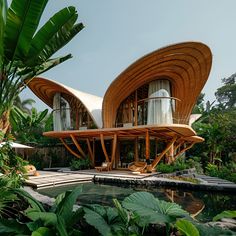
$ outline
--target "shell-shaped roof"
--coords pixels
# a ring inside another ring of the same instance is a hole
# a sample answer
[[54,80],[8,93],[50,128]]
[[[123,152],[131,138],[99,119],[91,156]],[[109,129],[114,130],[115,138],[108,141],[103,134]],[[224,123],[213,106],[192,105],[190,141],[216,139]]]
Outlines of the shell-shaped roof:
[[166,78],[172,83],[172,97],[175,97],[181,100],[177,107],[177,113],[181,114],[181,117],[185,117],[187,123],[193,107],[196,102],[199,95],[208,78],[210,72],[212,61],[212,55],[209,47],[202,43],[198,42],[186,42],[165,47],[155,51],[141,58],[132,64],[113,81],[107,90],[103,100],[103,124],[105,128],[114,127],[117,110],[122,101],[138,88],[154,80]]
[[100,128],[102,127],[102,118],[101,114],[102,102],[103,99],[100,97],[79,91],[54,81],[40,77],[35,77],[27,84],[28,86],[35,94],[38,97],[45,103],[52,108],[53,106],[53,98],[55,94],[59,92],[62,93],[69,95],[80,101],[85,107],[91,116],[96,125]]

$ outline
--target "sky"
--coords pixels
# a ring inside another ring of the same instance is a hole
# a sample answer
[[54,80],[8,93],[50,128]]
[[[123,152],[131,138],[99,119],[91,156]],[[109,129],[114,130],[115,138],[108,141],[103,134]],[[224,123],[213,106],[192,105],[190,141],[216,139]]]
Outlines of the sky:
[[[221,79],[226,78],[236,72],[236,0],[119,0],[50,0],[43,15],[41,25],[60,9],[71,5],[76,7],[79,15],[78,22],[81,22],[86,26],[79,34],[54,56],[62,56],[72,52],[73,58],[43,74],[41,76],[64,84],[78,90],[103,97],[111,82],[124,70],[135,61],[141,57],[159,48],[172,44],[189,41],[199,41],[209,46],[213,55],[213,62],[211,72],[208,80],[203,90],[205,94],[205,101],[210,100],[211,102],[215,100],[214,94],[217,88],[222,85]],[[33,95],[31,91],[27,88],[22,95],[22,99],[31,98],[37,100],[35,105],[39,111],[48,107]]]

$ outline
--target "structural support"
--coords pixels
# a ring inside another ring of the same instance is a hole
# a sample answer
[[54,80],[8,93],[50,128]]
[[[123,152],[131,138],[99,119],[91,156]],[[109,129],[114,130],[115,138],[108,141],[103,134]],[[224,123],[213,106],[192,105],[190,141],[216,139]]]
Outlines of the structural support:
[[112,145],[112,149],[111,164],[111,168],[113,165],[113,163],[115,159],[116,150],[117,144],[117,134],[114,134]]
[[86,158],[86,156],[84,152],[78,142],[75,137],[71,134],[70,136],[75,145],[80,153],[81,153],[82,157]]
[[69,152],[78,158],[82,158],[82,157],[71,149],[66,143],[63,139],[64,138],[60,138],[60,140]]
[[134,143],[135,141],[134,146],[134,161],[137,162],[139,158],[138,157],[138,137],[135,137]]
[[115,168],[118,168],[120,160],[120,142],[118,139],[117,141],[116,153],[115,160]]
[[137,103],[138,99],[138,97],[137,88],[135,91],[135,96],[134,109],[134,113],[135,121],[134,125],[137,126],[138,124],[138,101]]
[[174,156],[174,160],[176,160],[177,157],[192,147],[195,143],[193,143],[195,142],[191,143],[188,147],[184,148],[180,151]]
[[95,164],[94,161],[94,154],[91,147],[89,139],[87,137],[86,141],[88,148],[89,155],[90,159],[91,160],[93,165]]
[[100,134],[100,139],[102,148],[107,162],[110,162],[109,157],[107,153],[105,145],[104,138],[103,134]]
[[175,136],[163,151],[159,156],[156,156],[156,157],[152,164],[152,167],[155,168],[156,166],[160,161],[164,155],[168,152],[171,147],[175,142],[177,139],[177,137]]
[[148,129],[146,132],[146,140],[145,138],[146,142],[146,147],[145,151],[146,161],[149,162],[150,160],[150,137]]

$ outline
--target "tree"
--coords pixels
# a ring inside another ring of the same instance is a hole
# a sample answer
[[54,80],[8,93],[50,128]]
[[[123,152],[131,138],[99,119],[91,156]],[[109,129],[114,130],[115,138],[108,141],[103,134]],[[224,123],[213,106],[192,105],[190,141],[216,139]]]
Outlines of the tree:
[[34,107],[32,108],[30,113],[23,112],[23,111],[16,107],[14,107],[11,112],[10,122],[12,127],[12,132],[17,139],[23,142],[31,143],[34,142],[39,143],[42,137],[43,137],[42,134],[44,131],[46,123],[48,111],[48,108],[41,112],[38,112]]
[[9,116],[15,100],[22,90],[26,87],[28,82],[36,76],[48,70],[72,57],[71,54],[57,58],[51,58],[51,56],[69,42],[77,33],[81,31],[84,27],[82,23],[76,23],[78,16],[76,9],[71,6],[63,9],[54,15],[38,30],[40,19],[48,1],[49,0],[12,0],[10,7],[7,6],[7,0],[0,0],[0,85],[0,129],[5,133],[9,131],[10,122],[9,121]]
[[193,109],[192,114],[200,114],[204,112],[204,98],[205,94],[204,93],[200,93],[200,95],[199,95],[196,103]]
[[216,98],[219,103],[219,106],[223,108],[224,109],[229,109],[236,108],[236,73],[227,78],[223,78],[222,81],[224,85],[222,87],[218,88],[215,94]]
[[[198,145],[187,153],[194,155],[200,155],[205,162],[207,156],[209,160],[212,164],[217,159],[221,160],[225,163],[229,162],[232,158],[232,154],[236,152],[236,124],[235,120],[236,112],[236,85],[235,83],[236,73],[227,78],[222,79],[223,84],[224,85],[217,89],[215,94],[218,104],[211,103],[208,101],[205,106],[200,106],[205,109],[201,110],[202,116],[194,125],[194,128],[201,137],[205,138],[205,142]],[[197,108],[199,108],[199,102],[198,104]],[[202,104],[200,99],[200,104]]]
[[20,96],[18,96],[15,98],[14,105],[15,106],[17,107],[24,112],[28,113],[29,114],[30,114],[32,107],[32,106],[35,102],[35,100],[30,98],[23,100],[21,100]]

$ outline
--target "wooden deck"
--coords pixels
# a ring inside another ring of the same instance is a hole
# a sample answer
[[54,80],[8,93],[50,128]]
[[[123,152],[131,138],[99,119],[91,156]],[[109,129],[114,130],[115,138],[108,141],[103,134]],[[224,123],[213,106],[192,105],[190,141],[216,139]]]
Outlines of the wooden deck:
[[76,183],[87,182],[91,182],[93,178],[93,176],[91,175],[83,174],[55,172],[51,171],[37,171],[41,174],[38,176],[29,176],[27,180],[26,179],[25,184],[33,187],[34,188],[50,187],[51,186],[62,185]]

